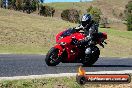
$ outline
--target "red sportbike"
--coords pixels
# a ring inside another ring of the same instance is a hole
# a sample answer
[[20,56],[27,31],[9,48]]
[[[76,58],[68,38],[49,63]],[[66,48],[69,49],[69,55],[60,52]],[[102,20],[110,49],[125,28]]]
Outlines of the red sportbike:
[[[60,62],[65,63],[81,63],[86,66],[90,66],[94,64],[98,59],[100,54],[100,50],[99,49],[96,45],[98,44],[102,46],[103,47],[104,47],[103,43],[108,44],[104,41],[107,39],[107,34],[105,33],[97,33],[93,34],[94,38],[94,40],[92,40],[92,45],[90,45],[87,43],[86,45],[78,43],[82,40],[85,39],[86,36],[85,36],[84,32],[80,32],[75,30],[76,29],[68,29],[56,35],[56,45],[49,50],[46,56],[45,61],[48,66],[55,66],[59,64]],[[88,55],[85,55],[85,52],[88,47],[89,49],[89,46],[92,52]]]

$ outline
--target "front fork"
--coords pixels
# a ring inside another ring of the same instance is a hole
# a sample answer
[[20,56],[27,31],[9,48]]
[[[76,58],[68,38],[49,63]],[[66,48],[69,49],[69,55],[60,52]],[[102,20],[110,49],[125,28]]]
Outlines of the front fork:
[[[58,49],[59,51],[58,56],[61,57],[62,57],[63,51],[64,53],[65,49],[68,55],[69,56],[65,57],[66,61],[73,62],[75,59],[76,55],[74,54],[75,52],[71,49],[73,48],[69,48],[71,47],[64,49],[66,48],[64,48],[60,45],[55,45],[54,47]],[[78,54],[77,53],[77,55],[78,55]]]
[[58,45],[55,45],[54,47],[59,50],[58,56],[61,56],[64,50],[62,46]]

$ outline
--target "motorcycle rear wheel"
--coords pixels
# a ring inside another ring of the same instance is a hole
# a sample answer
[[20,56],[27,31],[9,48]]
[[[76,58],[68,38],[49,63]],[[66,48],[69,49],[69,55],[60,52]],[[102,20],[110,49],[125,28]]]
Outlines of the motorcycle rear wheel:
[[100,51],[98,47],[96,46],[92,47],[92,48],[97,50],[95,51],[93,51],[95,52],[91,54],[88,61],[81,63],[85,66],[91,66],[98,60],[100,53]]
[[45,61],[48,66],[54,66],[58,65],[61,61],[60,62],[60,57],[58,56],[59,50],[53,47],[49,50],[49,51],[46,56]]

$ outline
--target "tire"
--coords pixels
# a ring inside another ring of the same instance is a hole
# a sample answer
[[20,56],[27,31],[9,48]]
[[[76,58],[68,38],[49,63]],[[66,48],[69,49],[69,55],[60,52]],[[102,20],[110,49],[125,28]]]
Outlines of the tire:
[[[95,49],[97,50],[93,53],[91,55],[90,53],[89,60],[88,61],[84,61],[82,64],[85,66],[91,66],[98,60],[100,53],[100,51],[98,47],[96,46],[92,47],[92,50]],[[85,58],[85,60],[87,59],[89,58]]]
[[58,57],[58,54],[59,50],[53,47],[49,50],[49,51],[46,56],[45,61],[48,66],[55,66],[59,64],[60,62],[60,57]]

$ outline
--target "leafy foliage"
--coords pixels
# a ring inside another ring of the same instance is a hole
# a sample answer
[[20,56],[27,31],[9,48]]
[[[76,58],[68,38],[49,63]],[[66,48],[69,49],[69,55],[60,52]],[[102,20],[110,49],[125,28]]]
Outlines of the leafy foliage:
[[63,12],[61,14],[61,18],[64,20],[74,23],[78,23],[79,21],[80,16],[79,15],[79,11],[78,11],[75,9],[65,9],[67,10],[63,10]]
[[126,6],[125,15],[126,13],[126,19],[127,23],[126,23],[128,30],[128,31],[132,31],[132,1],[129,1],[127,5]]
[[101,18],[100,15],[102,14],[100,9],[99,9],[95,7],[90,6],[87,10],[87,13],[91,14],[93,16],[93,20],[97,23],[99,23]]
[[[38,3],[39,3],[39,0],[9,0],[8,7],[9,9],[20,10],[18,11],[23,10],[23,12],[32,13],[30,12],[36,11]],[[1,7],[6,7],[4,5],[6,4],[2,2],[4,1],[2,0],[1,0]]]
[[23,4],[22,0],[16,0],[15,2],[17,10],[21,10],[22,8],[22,2]]
[[43,16],[52,16],[53,18],[55,11],[55,9],[54,8],[49,6],[45,6],[41,5],[39,14]]

